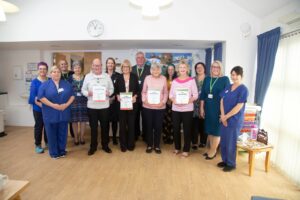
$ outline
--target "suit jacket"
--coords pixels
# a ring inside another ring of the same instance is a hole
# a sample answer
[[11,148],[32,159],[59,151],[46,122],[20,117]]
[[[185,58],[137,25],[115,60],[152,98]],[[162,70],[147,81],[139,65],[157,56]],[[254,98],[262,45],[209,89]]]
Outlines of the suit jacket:
[[[130,73],[129,84],[129,92],[132,92],[133,96],[135,95],[139,96],[139,87],[138,78],[134,73]],[[118,95],[122,92],[126,92],[125,81],[123,75],[121,75],[117,80],[116,78],[115,89],[115,94]],[[133,110],[136,110],[137,108],[137,107],[136,103],[133,103]]]
[[134,65],[132,68],[132,73],[133,73],[138,77],[139,85],[139,99],[141,99],[140,96],[141,98],[141,93],[143,88],[143,84],[146,76],[150,75],[151,74],[150,71],[151,66],[147,65],[147,62],[144,66],[144,68],[141,75],[139,76],[138,72],[138,68],[137,65]]

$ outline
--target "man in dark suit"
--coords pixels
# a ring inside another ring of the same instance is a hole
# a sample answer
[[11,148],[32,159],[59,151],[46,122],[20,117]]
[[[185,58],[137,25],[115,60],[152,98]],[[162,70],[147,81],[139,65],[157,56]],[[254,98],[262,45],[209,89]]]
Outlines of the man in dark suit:
[[[138,140],[138,138],[141,134],[140,123],[140,117],[142,113],[142,104],[141,93],[143,88],[143,84],[146,76],[149,75],[150,75],[150,66],[146,62],[145,56],[143,52],[140,51],[136,53],[136,65],[134,65],[132,69],[132,73],[136,74],[138,78],[139,85],[139,89],[137,101],[137,113],[135,126],[135,130],[136,140]],[[142,135],[144,142],[146,137],[145,136],[145,124],[143,118],[144,118],[142,115],[142,129],[143,135]]]

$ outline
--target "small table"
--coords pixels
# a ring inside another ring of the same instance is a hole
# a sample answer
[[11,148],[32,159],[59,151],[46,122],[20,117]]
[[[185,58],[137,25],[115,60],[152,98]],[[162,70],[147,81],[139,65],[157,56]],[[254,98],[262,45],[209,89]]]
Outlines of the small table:
[[[267,172],[269,171],[270,163],[270,155],[273,148],[273,146],[271,145],[266,145],[262,143],[255,141],[248,141],[244,143],[238,142],[237,145],[237,149],[242,149],[248,152],[249,154],[248,160],[249,166],[249,176],[252,176],[254,167],[255,159],[255,154],[259,152],[266,152],[265,163],[265,171]],[[238,156],[238,152],[237,150],[236,156]]]
[[3,200],[16,200],[21,199],[20,194],[29,184],[29,181],[12,180],[8,180],[8,181],[0,192],[0,199]]

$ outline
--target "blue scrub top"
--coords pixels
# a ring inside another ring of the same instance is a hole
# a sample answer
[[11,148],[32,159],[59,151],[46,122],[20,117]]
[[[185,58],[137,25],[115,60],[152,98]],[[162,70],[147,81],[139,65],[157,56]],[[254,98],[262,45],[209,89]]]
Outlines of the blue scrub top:
[[37,111],[38,112],[42,112],[41,108],[35,103],[35,98],[37,97],[39,88],[42,84],[42,82],[38,79],[36,78],[32,80],[30,88],[30,95],[28,101],[28,103],[32,105],[33,106],[33,110]]
[[[248,90],[246,86],[242,84],[239,86],[233,91],[231,91],[232,83],[230,86],[226,87],[224,91],[222,92],[221,92],[220,96],[223,100],[224,110],[225,114],[229,112],[239,103],[246,103],[247,101],[248,94]],[[242,128],[244,120],[244,118],[245,104],[243,107],[238,113],[231,117],[227,120],[228,126],[229,127],[233,127]]]
[[[59,85],[59,89],[57,89],[55,84],[52,80],[48,80],[40,86],[38,93],[38,99],[44,98],[44,97],[48,99],[51,102],[57,104],[62,104],[67,102],[73,94],[72,85],[66,81],[62,80],[60,80]],[[66,122],[70,121],[71,117],[71,106],[70,106],[63,111],[60,111],[48,106],[44,104],[42,106],[42,110],[44,123],[53,123]]]

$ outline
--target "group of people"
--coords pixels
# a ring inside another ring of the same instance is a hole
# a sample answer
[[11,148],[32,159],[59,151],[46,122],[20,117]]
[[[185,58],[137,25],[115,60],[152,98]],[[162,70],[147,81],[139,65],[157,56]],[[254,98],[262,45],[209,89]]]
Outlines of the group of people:
[[[243,115],[248,94],[246,86],[242,84],[243,70],[239,65],[231,69],[231,85],[228,77],[223,75],[222,63],[218,61],[213,62],[210,69],[210,75],[206,76],[206,66],[201,61],[195,64],[195,77],[190,77],[190,66],[184,61],[180,61],[177,67],[170,63],[162,69],[161,65],[157,63],[148,63],[143,52],[137,52],[136,57],[136,65],[132,66],[129,60],[125,59],[121,65],[121,74],[117,72],[115,60],[111,57],[106,60],[106,70],[103,70],[101,61],[98,57],[92,61],[91,72],[85,75],[80,62],[73,62],[72,71],[68,71],[68,64],[66,60],[59,61],[57,66],[51,67],[50,72],[51,79],[47,78],[48,65],[44,62],[38,63],[38,77],[32,81],[30,92],[29,103],[33,106],[35,145],[35,151],[42,154],[44,150],[41,145],[43,129],[45,142],[48,146],[50,156],[55,159],[66,156],[66,148],[68,128],[70,122],[70,133],[74,138],[74,145],[86,144],[84,137],[86,122],[89,122],[91,133],[91,141],[88,155],[92,155],[97,151],[98,143],[98,125],[100,121],[101,133],[101,148],[108,153],[113,152],[109,147],[109,133],[111,124],[113,144],[118,145],[117,134],[119,124],[119,140],[121,152],[133,151],[135,147],[135,142],[141,135],[147,146],[146,153],[161,153],[161,137],[166,144],[174,144],[174,154],[179,154],[183,157],[189,157],[190,148],[195,150],[199,147],[206,148],[205,159],[210,160],[216,157],[218,145],[220,145],[222,161],[217,165],[227,172],[235,169],[236,142],[243,122]],[[183,132],[183,146],[181,142],[181,132]]]

